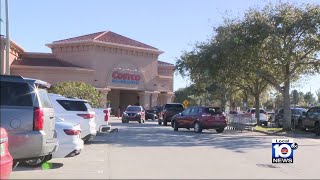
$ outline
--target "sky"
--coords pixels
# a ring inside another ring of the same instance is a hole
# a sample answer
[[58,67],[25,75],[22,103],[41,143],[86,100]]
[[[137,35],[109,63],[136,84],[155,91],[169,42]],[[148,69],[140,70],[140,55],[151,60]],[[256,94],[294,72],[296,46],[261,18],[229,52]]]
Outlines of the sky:
[[[11,39],[30,52],[52,52],[44,45],[53,41],[107,30],[120,34],[155,47],[165,52],[158,58],[160,60],[174,64],[184,51],[191,50],[196,42],[205,41],[211,37],[213,33],[213,27],[221,25],[223,21],[223,17],[231,17],[242,16],[244,11],[253,6],[262,6],[267,3],[262,0],[151,0],[116,0],[56,0],[52,1],[44,0],[9,0],[10,34]],[[320,75],[304,78],[294,87],[300,91],[306,92],[311,90],[313,93],[320,88]],[[191,83],[187,78],[183,78],[179,75],[175,73],[174,82],[174,90],[185,87]],[[289,2],[319,3],[319,0],[292,0]],[[3,9],[4,5],[4,0],[2,0],[2,17],[5,17]],[[3,23],[1,33],[5,33]]]

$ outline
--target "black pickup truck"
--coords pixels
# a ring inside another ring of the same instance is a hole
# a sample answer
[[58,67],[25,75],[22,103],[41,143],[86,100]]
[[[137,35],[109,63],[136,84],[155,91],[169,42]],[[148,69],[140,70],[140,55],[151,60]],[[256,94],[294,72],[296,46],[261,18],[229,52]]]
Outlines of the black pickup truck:
[[182,104],[178,103],[169,103],[164,105],[160,114],[161,114],[159,119],[158,120],[158,124],[161,125],[163,121],[163,125],[166,126],[168,122],[171,122],[171,118],[175,115],[182,112],[184,110],[184,106]]

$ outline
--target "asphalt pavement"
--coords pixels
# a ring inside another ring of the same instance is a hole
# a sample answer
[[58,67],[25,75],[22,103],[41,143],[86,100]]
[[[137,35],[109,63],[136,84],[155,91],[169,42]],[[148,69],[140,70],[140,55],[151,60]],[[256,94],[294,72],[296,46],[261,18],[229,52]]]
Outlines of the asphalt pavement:
[[[299,144],[299,148],[294,152],[294,164],[271,164],[271,157],[272,148],[271,141],[277,137],[255,132],[226,130],[221,134],[216,133],[215,130],[204,130],[204,132],[199,134],[187,129],[180,129],[176,132],[169,126],[159,126],[156,121],[149,120],[144,124],[140,124],[136,122],[132,122],[128,124],[122,124],[119,118],[111,118],[111,123],[113,127],[119,129],[118,133],[112,133],[97,136],[91,143],[87,144],[81,154],[76,157],[72,158],[53,159],[40,168],[28,168],[18,166],[12,173],[10,178],[15,179],[89,179],[177,179],[209,179],[220,178],[268,179],[275,178],[280,179],[284,178],[289,179],[305,179],[309,178],[318,179],[319,164],[320,160],[320,138],[315,136],[309,137],[297,137],[293,140]],[[282,136],[278,138],[286,138]]]

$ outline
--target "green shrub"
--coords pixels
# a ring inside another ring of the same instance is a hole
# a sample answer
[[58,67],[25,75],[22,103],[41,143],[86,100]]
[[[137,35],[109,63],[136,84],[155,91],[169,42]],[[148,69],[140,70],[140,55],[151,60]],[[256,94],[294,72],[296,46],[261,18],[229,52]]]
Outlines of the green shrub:
[[67,81],[65,82],[61,82],[54,85],[49,89],[49,92],[52,93],[60,94],[67,97],[74,97],[87,100],[88,101],[89,101],[92,107],[100,107],[101,102],[102,98],[102,94],[94,87],[90,85],[83,82],[75,81]]

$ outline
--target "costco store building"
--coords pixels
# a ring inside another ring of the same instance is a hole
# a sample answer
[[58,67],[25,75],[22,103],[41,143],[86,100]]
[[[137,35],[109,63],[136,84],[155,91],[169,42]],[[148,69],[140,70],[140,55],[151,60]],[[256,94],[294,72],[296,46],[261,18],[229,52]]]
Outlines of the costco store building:
[[[45,45],[51,48],[52,53],[41,53],[27,52],[15,42],[11,42],[10,46],[10,69],[11,75],[20,75],[26,77],[44,80],[54,85],[55,83],[67,81],[82,81],[92,85],[97,89],[104,94],[103,105],[107,100],[111,101],[112,108],[125,107],[128,105],[139,104],[147,109],[153,106],[172,102],[174,97],[173,88],[173,81],[174,65],[164,62],[158,60],[158,56],[163,53],[158,49],[110,31],[105,31],[57,41]],[[4,44],[2,44],[1,52],[5,52]],[[1,43],[6,43],[3,39]],[[0,53],[4,56],[4,53]]]

